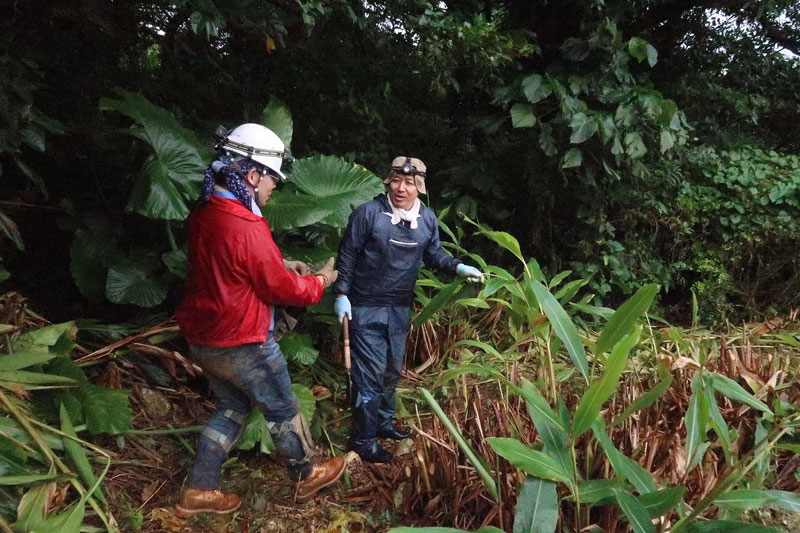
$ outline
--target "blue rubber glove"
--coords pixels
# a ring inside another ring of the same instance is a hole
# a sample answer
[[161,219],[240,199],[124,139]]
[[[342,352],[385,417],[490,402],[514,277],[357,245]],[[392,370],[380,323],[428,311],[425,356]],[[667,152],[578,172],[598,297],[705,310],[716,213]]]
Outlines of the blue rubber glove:
[[342,295],[336,297],[334,301],[334,310],[340,323],[341,323],[345,314],[346,314],[349,320],[352,320],[352,314],[351,303],[346,295]]
[[468,282],[476,283],[479,282],[484,283],[484,277],[482,272],[475,268],[464,264],[459,264],[457,267],[456,272],[459,277],[465,277]]

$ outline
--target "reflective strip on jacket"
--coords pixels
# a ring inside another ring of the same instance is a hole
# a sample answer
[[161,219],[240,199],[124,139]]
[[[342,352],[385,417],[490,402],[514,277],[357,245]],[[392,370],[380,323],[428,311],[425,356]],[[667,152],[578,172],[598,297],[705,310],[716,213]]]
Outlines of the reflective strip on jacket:
[[438,221],[433,210],[421,205],[417,229],[411,229],[408,221],[402,221],[394,226],[391,222],[391,209],[387,196],[382,194],[355,209],[351,215],[339,249],[337,264],[339,275],[333,286],[334,294],[346,294],[353,306],[409,306],[413,301],[413,291],[420,266],[424,262],[427,267],[455,274],[456,266],[462,262],[454,258],[442,249],[439,237]]
[[175,314],[181,331],[188,343],[201,346],[224,347],[257,342],[264,342],[267,338],[272,305],[305,306],[315,304],[320,300],[323,290],[322,282],[316,276],[298,276],[284,267],[282,255],[273,240],[270,228],[265,218],[255,215],[237,201],[212,196],[208,203],[198,208],[189,218],[189,254],[185,295]]

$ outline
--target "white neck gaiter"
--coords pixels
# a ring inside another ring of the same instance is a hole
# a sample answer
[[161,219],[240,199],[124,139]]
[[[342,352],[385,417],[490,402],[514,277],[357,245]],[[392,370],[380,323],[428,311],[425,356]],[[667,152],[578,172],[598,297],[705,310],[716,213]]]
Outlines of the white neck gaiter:
[[408,221],[411,229],[417,229],[418,225],[417,219],[421,216],[419,212],[422,205],[417,197],[414,202],[411,208],[407,210],[397,207],[392,202],[391,198],[388,194],[387,197],[392,210],[391,219],[391,223],[394,225],[398,224],[401,220]]

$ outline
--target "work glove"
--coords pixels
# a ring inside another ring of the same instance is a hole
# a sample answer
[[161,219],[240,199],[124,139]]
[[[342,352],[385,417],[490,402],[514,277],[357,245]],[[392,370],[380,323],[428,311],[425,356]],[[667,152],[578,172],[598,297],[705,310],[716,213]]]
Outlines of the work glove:
[[311,273],[311,270],[307,264],[301,261],[289,260],[283,260],[285,268],[298,275],[301,276],[307,275]]
[[328,287],[334,283],[338,276],[338,270],[334,270],[334,264],[335,260],[332,256],[327,263],[320,269],[313,273],[316,275],[320,275],[325,277],[325,281],[324,288]]
[[335,298],[334,303],[334,310],[340,323],[342,322],[344,316],[347,315],[348,319],[352,320],[352,310],[350,301],[346,295],[340,295]]
[[466,278],[468,282],[475,283],[479,282],[484,283],[484,278],[483,273],[479,270],[473,267],[463,264],[459,264],[457,267],[456,272],[458,276]]

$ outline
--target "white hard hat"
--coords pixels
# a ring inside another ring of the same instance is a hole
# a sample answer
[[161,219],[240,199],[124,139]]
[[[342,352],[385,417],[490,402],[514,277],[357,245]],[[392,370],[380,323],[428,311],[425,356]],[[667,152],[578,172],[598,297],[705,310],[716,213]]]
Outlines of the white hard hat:
[[227,152],[244,156],[272,170],[281,180],[286,181],[286,177],[280,170],[283,160],[289,158],[285,154],[285,145],[274,132],[262,125],[253,123],[247,123],[238,126],[228,133],[221,136],[221,143],[217,145],[218,149]]

